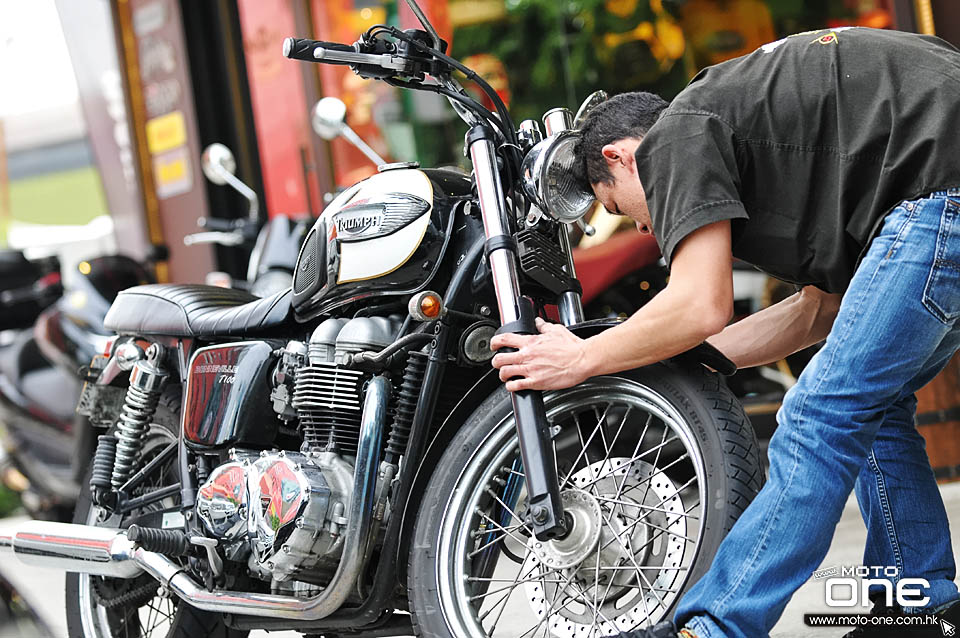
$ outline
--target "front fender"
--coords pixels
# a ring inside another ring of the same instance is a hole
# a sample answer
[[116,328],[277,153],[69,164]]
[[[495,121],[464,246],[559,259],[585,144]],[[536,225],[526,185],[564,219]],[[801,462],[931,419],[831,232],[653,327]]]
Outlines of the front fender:
[[[486,398],[502,385],[496,369],[491,368],[467,392],[446,417],[429,445],[416,473],[409,497],[402,513],[401,541],[398,547],[397,559],[404,561],[397,564],[404,564],[423,493],[440,457],[447,448],[460,427]],[[736,365],[710,344],[704,342],[693,348],[667,360],[681,366],[704,365],[726,376],[732,375],[736,370]],[[587,338],[617,325],[623,321],[619,319],[597,319],[583,322],[569,327],[572,332],[582,338]],[[401,578],[405,581],[406,574],[401,572]]]

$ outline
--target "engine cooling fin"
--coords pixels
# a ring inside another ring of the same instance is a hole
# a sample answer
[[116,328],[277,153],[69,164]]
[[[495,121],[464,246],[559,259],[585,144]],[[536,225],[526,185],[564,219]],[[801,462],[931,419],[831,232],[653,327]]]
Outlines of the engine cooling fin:
[[334,451],[347,456],[356,455],[361,425],[362,407],[362,372],[344,368],[332,363],[318,363],[300,368],[297,372],[292,403],[297,412],[304,441],[310,451]]

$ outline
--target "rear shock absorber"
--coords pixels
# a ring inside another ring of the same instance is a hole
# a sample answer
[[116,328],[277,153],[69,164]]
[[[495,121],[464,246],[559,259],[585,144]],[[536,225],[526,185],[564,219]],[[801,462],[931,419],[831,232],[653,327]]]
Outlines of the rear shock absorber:
[[136,468],[143,445],[159,401],[162,385],[168,375],[159,364],[163,354],[161,346],[153,344],[146,350],[146,359],[137,362],[130,373],[130,383],[118,423],[116,434],[117,442],[111,482],[113,489],[119,489],[127,481]]

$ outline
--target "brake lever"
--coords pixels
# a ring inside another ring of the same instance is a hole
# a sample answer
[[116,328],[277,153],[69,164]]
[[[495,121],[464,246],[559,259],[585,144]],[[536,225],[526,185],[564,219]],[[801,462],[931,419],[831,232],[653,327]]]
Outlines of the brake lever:
[[403,72],[412,71],[413,65],[406,58],[387,53],[379,54],[371,54],[341,51],[319,46],[313,50],[313,57],[318,61],[343,64],[377,66],[386,70]]

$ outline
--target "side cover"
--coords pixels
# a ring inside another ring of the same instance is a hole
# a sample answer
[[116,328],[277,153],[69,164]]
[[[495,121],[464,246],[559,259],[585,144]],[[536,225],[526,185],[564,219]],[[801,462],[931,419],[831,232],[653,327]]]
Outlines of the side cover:
[[248,341],[206,347],[197,350],[189,362],[182,435],[191,448],[211,450],[228,448],[240,443],[251,445],[266,445],[273,441],[277,427],[277,420],[269,399],[271,391],[269,373],[276,361],[271,353],[281,344],[262,341]]

